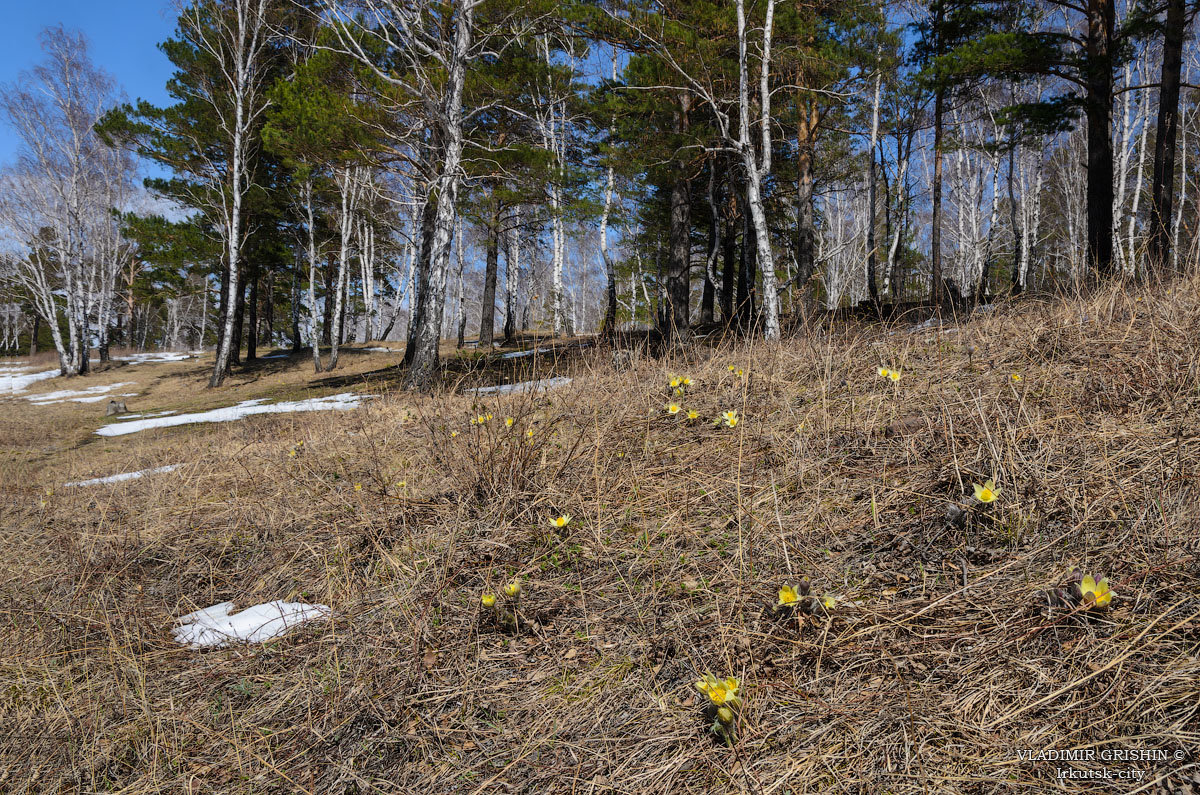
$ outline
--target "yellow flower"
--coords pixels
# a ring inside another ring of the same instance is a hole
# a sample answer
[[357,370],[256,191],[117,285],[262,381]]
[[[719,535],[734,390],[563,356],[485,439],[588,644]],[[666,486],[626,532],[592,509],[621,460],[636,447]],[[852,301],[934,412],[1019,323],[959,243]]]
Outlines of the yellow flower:
[[1012,381],[1018,383],[1022,381],[1023,379],[1021,375],[1016,373],[1014,373],[1010,376]]
[[726,426],[732,428],[736,427],[739,421],[739,418],[736,410],[730,410],[722,413],[722,418]]
[[528,429],[526,432],[526,436],[530,439],[532,439],[534,435],[534,433],[533,429]]
[[694,683],[698,690],[708,696],[712,704],[718,707],[736,708],[741,702],[738,692],[740,684],[736,678],[730,677],[723,680],[718,679],[710,673],[706,673],[704,678]]
[[796,589],[789,585],[784,585],[779,589],[778,596],[778,602],[779,606],[790,607],[795,605],[799,601],[800,596]]
[[505,420],[505,424],[507,428],[513,427],[515,420],[511,417],[507,417]]
[[992,479],[988,479],[984,484],[973,484],[974,490],[974,497],[980,502],[986,504],[993,503],[997,498],[1001,490],[996,487]]
[[681,379],[677,376],[671,378],[669,384],[670,388],[675,388],[679,387],[681,383]]
[[699,418],[699,414],[695,409],[687,410],[686,415],[688,420],[694,420]]
[[571,516],[564,514],[552,519],[553,525],[557,528],[565,527],[571,520]]
[[680,404],[672,403],[666,406],[667,412],[672,415],[677,415],[681,409]]
[[741,378],[744,374],[744,370],[740,368],[736,370],[736,375]]
[[825,595],[822,600],[822,604],[824,608],[828,611],[833,610],[836,606],[836,600],[833,596],[829,595]]
[[289,451],[289,457],[296,457],[297,453],[296,449],[294,448]]
[[734,717],[734,713],[727,707],[720,707],[717,711],[717,716],[720,721],[725,724],[732,724]]
[[898,370],[889,370],[887,376],[891,381],[896,382],[901,379],[901,372]]
[[469,420],[469,424],[474,425],[477,423],[477,418],[472,418]]
[[452,438],[456,438],[459,434],[460,433],[456,430],[452,431],[451,430],[450,437]]
[[407,484],[405,480],[401,480],[396,483],[396,487],[401,488],[405,488]]
[[1092,575],[1087,575],[1082,580],[1079,587],[1083,598],[1083,602],[1098,608],[1104,608],[1111,602],[1112,594],[1107,578],[1101,578],[1098,583]]
[[692,379],[689,377],[684,377],[680,380],[681,386],[687,387],[692,385]]
[[354,485],[354,490],[359,493],[362,489],[362,485],[357,483],[355,484]]
[[488,608],[494,607],[497,598],[494,594],[488,593],[484,593],[481,597],[481,603],[483,607]]
[[890,375],[890,371],[888,368],[880,367],[877,371],[879,376],[883,378],[888,378]]
[[490,421],[492,418],[493,420],[493,414],[491,413],[487,413],[486,415],[486,419]]
[[521,592],[521,587],[519,581],[514,581],[503,588],[505,595],[511,598],[515,598],[519,596]]
[[727,369],[731,372],[736,372],[736,367],[733,365],[729,365]]

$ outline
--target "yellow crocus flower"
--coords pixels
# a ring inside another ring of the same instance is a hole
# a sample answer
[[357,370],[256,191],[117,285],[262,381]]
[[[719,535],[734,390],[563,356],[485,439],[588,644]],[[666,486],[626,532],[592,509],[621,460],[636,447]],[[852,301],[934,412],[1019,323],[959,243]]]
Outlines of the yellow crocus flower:
[[996,487],[992,479],[987,479],[984,484],[973,484],[975,499],[982,503],[987,504],[993,503],[997,498],[1001,490]]
[[1112,593],[1106,577],[1101,578],[1098,583],[1092,575],[1087,575],[1082,580],[1079,587],[1084,603],[1099,608],[1107,607],[1112,600]]

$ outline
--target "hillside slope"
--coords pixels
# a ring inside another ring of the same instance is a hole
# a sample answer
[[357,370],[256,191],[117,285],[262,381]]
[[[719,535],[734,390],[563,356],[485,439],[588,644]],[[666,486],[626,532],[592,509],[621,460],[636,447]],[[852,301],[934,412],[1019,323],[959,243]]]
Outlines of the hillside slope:
[[[548,392],[507,395],[383,395],[354,411],[272,415],[105,439],[104,473],[179,462],[181,470],[115,484],[62,489],[91,443],[82,424],[39,458],[9,469],[22,478],[0,507],[0,649],[0,791],[677,793],[1179,791],[1196,779],[1200,718],[1200,432],[1200,300],[1195,283],[1163,295],[1106,293],[1083,301],[1015,302],[954,327],[817,326],[779,345],[745,342],[616,370],[601,349],[554,370],[575,380]],[[170,633],[175,617],[228,600],[245,607],[275,600],[328,604],[333,614],[266,643],[197,651],[179,646]],[[695,681],[705,673],[739,677],[744,700],[735,743],[711,735]],[[1050,604],[1074,565],[1111,579],[1112,607],[1097,614]],[[1134,763],[1028,761],[1019,750],[1160,749],[1165,757]],[[776,612],[778,589],[806,578],[837,602],[829,613]],[[1058,778],[1058,769],[1140,771],[1142,780]],[[36,447],[42,430],[8,425],[5,445]],[[1000,496],[986,507],[973,500],[973,485],[994,477]],[[693,379],[682,398],[670,394],[673,374]],[[482,594],[500,594],[497,614],[479,604]],[[877,367],[901,370],[899,381],[879,378]],[[519,601],[500,593],[516,580]],[[737,425],[717,424],[732,409]]]

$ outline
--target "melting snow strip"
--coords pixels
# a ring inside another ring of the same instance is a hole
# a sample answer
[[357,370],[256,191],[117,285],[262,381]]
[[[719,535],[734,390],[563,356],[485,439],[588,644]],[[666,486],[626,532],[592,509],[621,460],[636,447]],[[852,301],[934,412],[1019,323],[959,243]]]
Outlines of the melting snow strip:
[[565,377],[557,377],[548,379],[478,388],[470,391],[480,394],[502,394],[521,393],[534,391],[545,390],[569,384],[572,379]]
[[126,356],[112,357],[118,361],[122,361],[134,363],[148,363],[171,362],[183,361],[192,358],[193,354],[178,352],[152,352],[150,353],[139,353]]
[[79,487],[115,483],[142,478],[147,475],[166,473],[181,468],[182,463],[138,471],[79,481],[69,482],[63,485],[67,487]]
[[4,391],[14,395],[25,391],[35,382],[58,376],[60,372],[59,368],[32,373],[18,374],[14,371],[3,375],[0,379],[0,384]]
[[178,619],[179,626],[171,629],[176,642],[193,649],[224,647],[236,642],[261,643],[281,635],[290,628],[310,620],[330,617],[332,610],[326,605],[277,601],[253,606],[232,615],[233,602],[225,602],[189,614]]
[[[119,382],[114,384],[93,386],[82,390],[64,390],[48,393],[24,396],[35,405],[46,405],[69,401],[84,403],[98,402],[110,397],[109,391],[117,388],[134,385],[134,382]],[[137,393],[126,393],[117,396],[135,396]]]
[[518,351],[502,354],[501,359],[511,359],[520,358],[542,353],[552,352],[554,348],[536,348],[538,349],[533,349]]
[[248,400],[233,406],[192,413],[147,419],[140,419],[110,424],[98,429],[96,433],[103,436],[118,436],[158,427],[167,427],[195,423],[226,422],[257,414],[282,413],[328,410],[349,410],[357,407],[370,397],[351,393],[343,393],[335,395],[299,401],[289,401],[264,405],[265,399]]

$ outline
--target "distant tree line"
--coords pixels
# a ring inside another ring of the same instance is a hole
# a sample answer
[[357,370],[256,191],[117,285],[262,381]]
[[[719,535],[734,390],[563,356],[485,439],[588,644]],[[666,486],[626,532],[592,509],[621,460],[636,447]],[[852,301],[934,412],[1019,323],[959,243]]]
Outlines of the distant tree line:
[[645,2],[641,0],[193,0],[180,7],[175,36],[159,46],[173,64],[168,105],[123,101],[111,77],[91,63],[83,37],[56,27],[43,34],[44,61],[0,92],[0,111],[21,139],[20,155],[0,174],[0,354],[52,344],[64,373],[86,373],[91,347],[105,360],[110,346],[214,346],[213,386],[266,345],[310,351],[317,372],[337,367],[340,347],[350,341],[404,340],[407,384],[424,390],[437,381],[440,341],[472,335],[483,349],[530,331],[560,335],[653,328],[667,340],[716,322],[777,340],[802,304],[887,310],[919,302],[941,310],[1032,290],[1074,289],[1097,280],[1162,278],[1195,263],[1200,114],[1192,84],[1194,7],[1180,0],[1012,0]]

